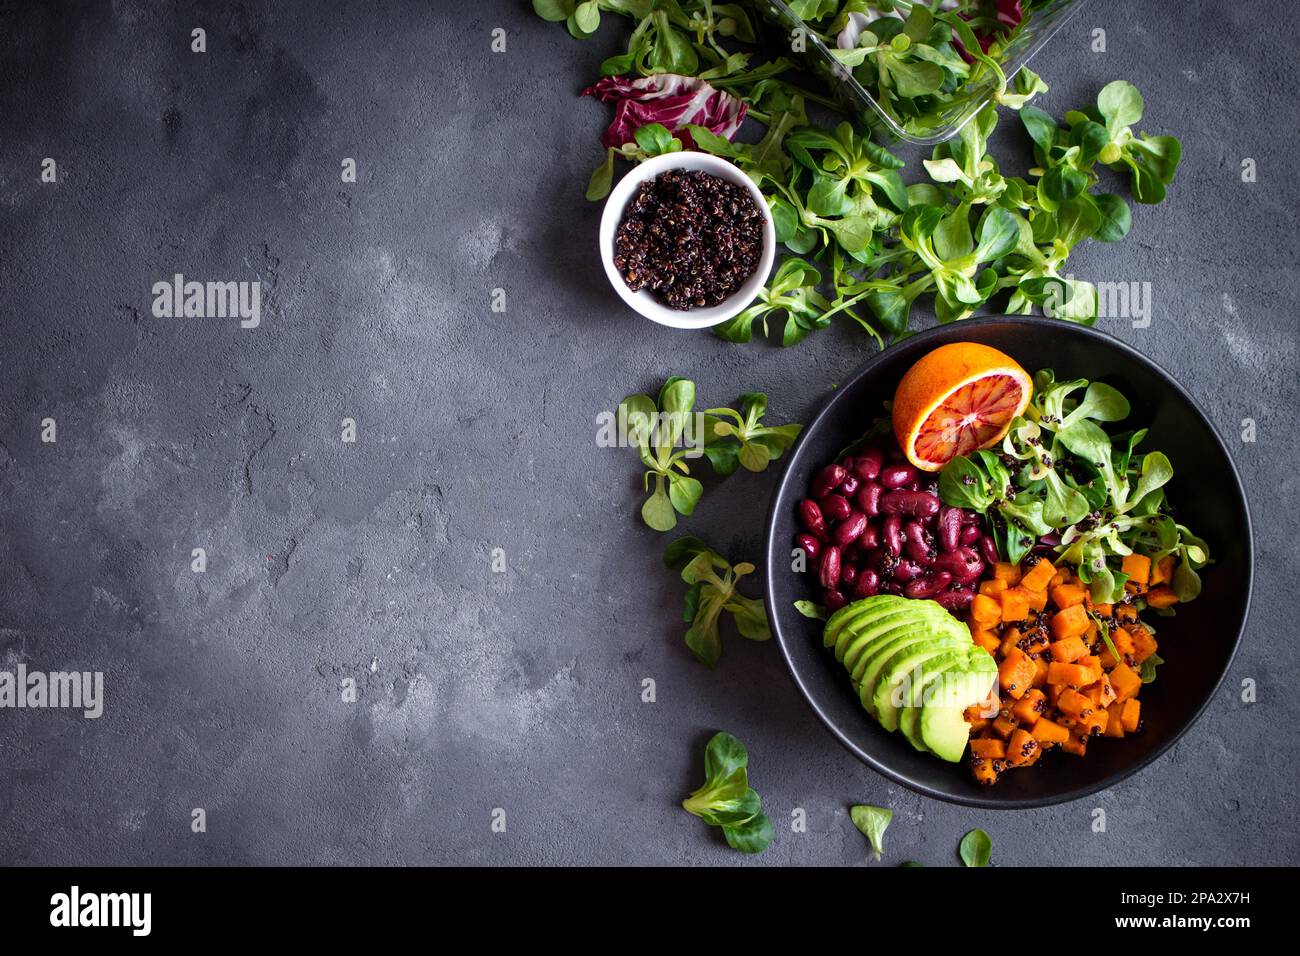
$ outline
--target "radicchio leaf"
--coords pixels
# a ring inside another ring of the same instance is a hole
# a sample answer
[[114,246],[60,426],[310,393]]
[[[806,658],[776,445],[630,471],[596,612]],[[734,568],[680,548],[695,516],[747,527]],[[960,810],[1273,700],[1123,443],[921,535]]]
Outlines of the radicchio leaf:
[[698,78],[666,73],[661,73],[635,79],[623,76],[604,77],[582,93],[616,105],[614,119],[600,139],[606,148],[616,148],[633,141],[635,129],[650,123],[662,124],[682,141],[684,148],[694,148],[694,144],[684,126],[698,125],[730,140],[738,131],[746,112],[746,104],[730,94],[713,88],[709,83]]

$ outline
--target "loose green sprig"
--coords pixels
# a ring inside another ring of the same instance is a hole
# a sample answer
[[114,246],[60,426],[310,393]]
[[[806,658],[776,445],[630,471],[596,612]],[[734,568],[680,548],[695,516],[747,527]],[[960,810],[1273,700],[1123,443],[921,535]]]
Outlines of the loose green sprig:
[[704,456],[704,443],[694,411],[695,385],[690,380],[672,376],[662,386],[657,400],[641,393],[628,396],[620,404],[617,415],[621,441],[636,446],[645,469],[643,485],[650,493],[641,510],[642,518],[648,526],[658,531],[667,531],[676,526],[676,514],[691,515],[703,492],[703,485],[691,475],[687,460]]
[[746,562],[733,565],[695,537],[688,536],[675,540],[664,553],[666,567],[680,571],[682,579],[689,586],[684,601],[683,619],[690,625],[685,635],[685,642],[697,659],[711,667],[721,656],[720,619],[724,611],[730,615],[740,636],[756,641],[766,641],[772,636],[762,600],[745,597],[736,588],[741,578],[755,571],[754,565]]
[[879,860],[883,853],[883,836],[892,819],[892,810],[869,805],[857,805],[850,808],[851,821],[868,840],[872,848],[874,859]]
[[620,403],[617,413],[620,443],[635,446],[646,469],[643,483],[649,495],[640,512],[647,526],[659,531],[669,531],[677,525],[676,514],[690,516],[703,493],[703,485],[691,475],[688,461],[707,456],[716,473],[726,478],[741,466],[750,471],[762,471],[790,447],[802,428],[801,424],[763,425],[768,399],[763,392],[746,393],[740,397],[740,410],[724,407],[695,411],[695,382],[675,375],[665,382],[657,399],[642,393],[630,395]]
[[760,392],[743,394],[740,398],[740,410],[722,407],[707,409],[705,453],[717,474],[724,476],[734,473],[738,465],[752,472],[763,472],[770,462],[779,458],[793,444],[803,426],[796,423],[770,427],[761,423],[767,408],[767,396]]
[[727,732],[719,732],[710,739],[705,750],[705,783],[682,802],[682,807],[710,825],[721,827],[728,846],[746,853],[761,853],[773,840],[773,829],[769,819],[763,812],[760,795],[749,786],[747,776],[748,753],[742,743]]
[[959,855],[964,865],[968,867],[985,867],[989,865],[992,844],[989,835],[981,829],[972,829],[961,839],[959,846]]

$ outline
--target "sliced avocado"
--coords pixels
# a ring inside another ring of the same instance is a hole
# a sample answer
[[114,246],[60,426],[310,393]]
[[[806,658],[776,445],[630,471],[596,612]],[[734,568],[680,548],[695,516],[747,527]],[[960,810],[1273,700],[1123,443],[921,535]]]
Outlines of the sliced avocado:
[[[924,621],[934,626],[939,626],[943,618],[951,618],[942,608],[932,602],[923,602],[931,606],[927,607],[920,602],[894,598],[898,603],[874,605],[857,616],[847,620],[838,632],[835,643],[836,658],[845,664],[849,645],[854,642],[854,636],[865,628],[887,620],[908,620],[918,622]],[[869,597],[869,602],[877,599]]]
[[842,630],[837,646],[843,645],[843,655],[837,653],[845,667],[851,674],[861,657],[880,641],[892,634],[900,628],[915,628],[919,623],[915,615],[902,611],[869,620],[855,619]]
[[958,703],[954,705],[944,700],[922,707],[917,725],[921,740],[935,755],[949,762],[959,762],[965,752],[971,728],[964,716],[965,709],[984,700],[997,677],[996,666],[991,656],[977,648],[978,653],[971,655],[969,670],[962,673],[953,689],[958,695]]
[[894,655],[910,646],[935,639],[935,629],[927,622],[914,622],[902,627],[897,628],[875,641],[858,656],[850,675],[853,682],[858,688],[861,701],[864,707],[872,716],[876,716],[873,698],[874,691],[881,669]]
[[885,729],[891,732],[898,729],[900,706],[894,702],[895,692],[914,669],[939,655],[954,651],[956,644],[948,633],[942,631],[938,637],[910,645],[892,655],[881,670],[872,698],[875,715]]
[[838,659],[842,659],[842,651],[841,642],[844,629],[853,622],[883,616],[903,608],[909,603],[905,598],[891,595],[879,595],[851,602],[832,614],[826,623],[823,635],[823,642],[826,647],[836,647]]
[[913,678],[908,688],[907,703],[901,707],[898,716],[899,728],[916,749],[924,752],[928,749],[922,740],[919,730],[919,720],[928,688],[942,681],[945,676],[951,673],[958,673],[968,665],[969,657],[967,647],[952,647],[949,651],[930,659],[913,672]]
[[915,644],[941,639],[954,646],[971,646],[968,630],[934,602],[910,601],[914,605],[915,625],[907,640],[890,641],[872,646],[870,652],[861,656],[853,670],[853,676],[859,683],[859,695],[864,708],[879,719],[879,711],[875,698],[878,682],[885,667],[889,665],[897,654]]

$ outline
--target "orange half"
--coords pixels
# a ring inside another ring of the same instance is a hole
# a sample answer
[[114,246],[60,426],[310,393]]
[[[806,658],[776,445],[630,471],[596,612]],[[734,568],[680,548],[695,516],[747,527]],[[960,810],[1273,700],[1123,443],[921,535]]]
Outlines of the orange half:
[[998,350],[978,343],[960,342],[941,346],[920,359],[903,377],[894,396],[892,418],[895,434],[903,452],[912,464],[927,472],[938,471],[954,458],[996,444],[1006,434],[1013,420],[1024,412],[1032,393],[1032,379],[1012,358]]

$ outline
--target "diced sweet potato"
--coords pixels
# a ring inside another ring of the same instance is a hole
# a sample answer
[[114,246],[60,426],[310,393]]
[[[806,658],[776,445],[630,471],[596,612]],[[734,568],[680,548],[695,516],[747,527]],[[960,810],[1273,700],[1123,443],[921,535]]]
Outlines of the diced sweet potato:
[[1078,720],[1092,713],[1096,708],[1090,698],[1076,690],[1067,688],[1062,691],[1057,702],[1057,707],[1062,713]]
[[1068,740],[1061,745],[1063,751],[1082,757],[1086,755],[1087,737],[1074,732],[1071,732]]
[[1145,587],[1149,584],[1151,565],[1150,557],[1134,553],[1123,557],[1121,571],[1128,576],[1130,581],[1141,587]]
[[1071,663],[1088,654],[1088,648],[1080,637],[1076,636],[1056,641],[1051,644],[1050,651],[1053,660],[1058,662]]
[[1019,699],[1031,689],[1035,670],[1033,660],[1017,648],[1013,648],[1004,658],[999,667],[999,681],[1002,688],[1009,696]]
[[1040,657],[1034,659],[1035,669],[1035,673],[1031,683],[1034,688],[1040,688],[1046,685],[1049,663],[1046,659]]
[[1130,628],[1134,645],[1133,658],[1137,663],[1141,663],[1157,652],[1157,642],[1151,632],[1143,626],[1139,624]]
[[992,655],[996,654],[1001,643],[999,636],[991,631],[981,628],[974,631],[972,635],[973,643],[987,651]]
[[1006,744],[1004,740],[992,736],[992,738],[975,738],[970,741],[971,752],[975,757],[993,759],[1004,759],[1006,755]]
[[1009,766],[1023,766],[1034,762],[1041,753],[1041,744],[1035,737],[1026,730],[1017,728],[1011,735],[1007,743],[1007,762]]
[[1056,573],[1056,569],[1049,560],[1044,559],[1040,561],[1022,575],[1020,583],[1026,590],[1037,591],[1046,591],[1050,582]]
[[1029,615],[1029,606],[1028,593],[1021,587],[1009,587],[1000,594],[1001,610],[1001,617],[1004,622],[1024,621]]
[[1026,725],[1031,725],[1040,718],[1046,709],[1046,695],[1038,689],[1031,689],[1013,706],[1012,711],[1018,721]]
[[1080,636],[1086,632],[1090,618],[1082,605],[1076,605],[1058,612],[1051,618],[1051,628],[1055,639],[1060,640],[1074,636]]
[[1140,700],[1130,698],[1123,702],[1120,718],[1123,730],[1128,733],[1136,732],[1140,723]]
[[1175,562],[1175,556],[1170,554],[1164,556],[1157,561],[1152,571],[1149,583],[1152,588],[1158,585],[1171,583]]
[[1046,609],[1048,604],[1048,596],[1046,591],[1026,590],[1029,607],[1032,612],[1040,612]]
[[1122,703],[1117,702],[1112,704],[1107,708],[1108,720],[1106,728],[1104,732],[1106,736],[1112,737],[1121,738],[1125,735],[1122,724]]
[[1019,628],[1013,626],[1004,628],[1002,632],[999,649],[996,655],[1003,659],[1009,654],[1012,649],[1017,647],[1020,641],[1021,635]]
[[1137,695],[1141,688],[1142,684],[1139,674],[1126,664],[1121,663],[1111,670],[1108,676],[1118,701],[1125,701]]
[[978,593],[995,599],[1000,598],[1001,594],[1007,589],[1008,585],[1005,581],[994,578],[981,582],[978,588]]
[[1005,562],[997,562],[994,567],[993,576],[996,579],[1002,581],[1008,586],[1013,586],[1019,583],[1021,579],[1021,573],[1018,565]]
[[1085,593],[1084,589],[1076,585],[1064,584],[1052,588],[1050,592],[1051,601],[1059,609],[1064,609],[1084,603]]
[[972,758],[971,763],[972,770],[976,781],[985,786],[990,786],[996,782],[998,775],[993,760],[985,758]]
[[1017,726],[1016,721],[1004,716],[999,716],[992,721],[992,730],[999,736],[1005,739],[1009,737],[1016,730]]
[[1032,732],[1033,736],[1041,743],[1046,745],[1062,744],[1069,739],[1070,733],[1066,728],[1043,716],[1033,725]]
[[1049,666],[1047,680],[1048,685],[1064,685],[1075,688],[1083,687],[1094,682],[1092,670],[1090,666],[1074,663],[1051,662]]
[[1175,592],[1171,588],[1164,586],[1151,589],[1145,596],[1148,607],[1160,609],[1170,607],[1178,603],[1179,600]]
[[1108,676],[1103,675],[1102,679],[1082,691],[1093,701],[1095,708],[1105,708],[1115,701],[1116,697]]
[[970,615],[973,620],[987,627],[995,626],[1001,619],[1001,603],[983,594],[977,594],[972,601],[970,609]]
[[1109,711],[1098,709],[1087,715],[1080,718],[1076,726],[1076,731],[1086,736],[1103,733],[1107,728],[1109,720]]

